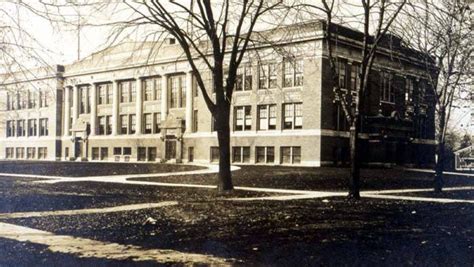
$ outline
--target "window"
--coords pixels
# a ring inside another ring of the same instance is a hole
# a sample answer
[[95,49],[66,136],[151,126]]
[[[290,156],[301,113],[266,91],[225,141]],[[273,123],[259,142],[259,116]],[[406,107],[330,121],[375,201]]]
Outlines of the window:
[[303,72],[304,68],[302,59],[292,59],[286,58],[283,62],[283,70],[284,68],[283,77],[283,87],[291,87],[302,86],[303,84],[303,78],[304,80]]
[[149,101],[154,100],[153,96],[154,90],[154,79],[150,78],[147,79],[144,79],[142,82],[144,98],[143,97],[144,101]]
[[360,79],[358,75],[359,75],[359,71],[360,67],[359,64],[354,63],[351,65],[350,78],[350,89],[353,91],[358,91],[360,86],[359,81]]
[[124,147],[123,150],[123,155],[131,155],[132,154],[131,151],[132,151],[131,147]]
[[244,71],[244,85],[243,87],[245,91],[249,91],[252,90],[252,81],[253,83],[252,74],[252,70],[251,66],[245,66]]
[[274,147],[273,147],[267,146],[269,147],[256,147],[256,163],[274,163]]
[[36,108],[37,103],[36,94],[34,92],[28,91],[28,108],[33,109],[31,108]]
[[10,120],[6,122],[7,125],[6,126],[7,132],[6,130],[6,135],[7,137],[11,137],[15,136],[15,129],[16,129],[15,125],[15,121],[14,120]]
[[122,148],[120,147],[114,147],[113,150],[113,154],[116,155],[121,155],[122,153]]
[[236,131],[240,131],[251,130],[252,121],[251,110],[251,106],[242,106],[238,107],[235,107],[235,111],[234,115],[235,119],[234,130]]
[[100,158],[99,148],[97,147],[92,147],[91,156],[93,161],[94,160],[99,160]]
[[46,118],[42,118],[44,119],[39,119],[39,126],[40,128],[39,127],[40,134],[38,135],[43,136],[48,136],[49,132],[48,134],[48,119]]
[[135,134],[136,130],[136,115],[132,115],[134,114],[130,115],[130,134]]
[[154,127],[155,125],[154,130],[155,130],[154,133],[160,133],[161,129],[161,113],[154,113]]
[[16,158],[19,159],[23,159],[25,155],[24,154],[24,148],[20,147],[19,147],[17,148],[16,149]]
[[337,71],[339,87],[342,89],[348,89],[346,76],[347,72],[347,60],[341,59],[337,59],[337,63],[336,61],[337,67]]
[[36,136],[37,134],[37,120],[35,119],[29,119],[28,122],[28,136]]
[[301,163],[301,147],[297,147],[296,146],[292,147],[281,147],[281,163],[284,164],[297,164]]
[[185,106],[186,92],[185,94],[186,89],[185,84],[185,76],[183,75],[176,75],[178,76],[173,76],[169,77],[170,91],[169,90],[170,96],[170,108],[180,108]]
[[90,86],[86,85],[84,86],[79,86],[79,98],[80,102],[79,111],[80,114],[86,114],[90,113],[90,100],[89,102],[90,96]]
[[48,99],[48,95],[46,91],[40,91],[39,94],[39,106],[40,108],[47,107],[49,106]]
[[232,148],[233,156],[232,161],[235,163],[246,163],[250,162],[250,147],[243,147],[237,146]]
[[146,147],[138,147],[137,150],[137,161],[146,161]]
[[45,147],[39,147],[38,150],[38,159],[46,159],[47,157],[47,148]]
[[112,88],[111,83],[105,83],[103,84],[99,84],[97,87],[99,99],[98,97],[98,103],[99,105],[106,104],[112,104]]
[[151,134],[153,131],[153,118],[151,113],[146,113],[148,114],[144,114],[144,126],[143,128],[144,134]]
[[302,103],[285,103],[287,104],[283,104],[283,129],[302,129]]
[[261,89],[267,89],[268,87],[268,64],[261,64],[259,67],[259,84],[258,88]]
[[194,110],[193,112],[193,116],[192,120],[193,118],[192,128],[192,132],[197,132],[198,130],[198,110]]
[[194,160],[194,147],[188,147],[188,162],[193,162]]
[[406,104],[410,104],[413,102],[413,98],[414,86],[413,79],[409,78],[406,79],[405,97],[405,102]]
[[210,150],[210,158],[211,162],[218,162],[220,157],[220,152],[218,147],[211,147]]
[[128,115],[121,115],[120,118],[120,126],[121,130],[120,133],[123,134],[128,134]]
[[33,147],[28,147],[27,150],[27,159],[35,159],[35,156],[36,152],[35,154],[36,149]]
[[272,130],[276,129],[276,104],[273,104],[269,105],[259,105],[258,108],[258,114],[257,112],[258,120],[258,130]]
[[10,147],[7,147],[5,152],[7,160],[8,159],[13,159],[14,157],[14,149]]
[[108,158],[108,148],[106,147],[101,147],[100,150],[100,160],[107,160]]
[[120,103],[123,103],[134,102],[136,98],[136,90],[135,81],[131,80],[127,81],[123,81],[119,82],[119,87]]
[[97,134],[100,135],[105,135],[106,123],[106,116],[99,116],[98,118],[98,122],[99,122]]
[[26,135],[25,120],[18,120],[17,123],[17,136],[22,137],[20,136],[24,136]]
[[338,131],[345,131],[349,130],[349,123],[348,123],[345,115],[340,103],[339,102],[335,102],[334,104],[333,102],[333,113],[334,129]]
[[157,151],[156,147],[148,147],[148,161],[156,161],[157,155]]
[[110,114],[109,116],[105,116],[106,118],[106,135],[108,135],[112,134],[112,117]]
[[381,91],[382,89],[381,96],[381,101],[390,103],[394,103],[394,92],[392,87],[392,83],[393,75],[389,73],[383,72],[381,74]]
[[11,110],[11,97],[9,92],[7,92],[6,95],[6,104],[7,106],[6,105],[6,110]]

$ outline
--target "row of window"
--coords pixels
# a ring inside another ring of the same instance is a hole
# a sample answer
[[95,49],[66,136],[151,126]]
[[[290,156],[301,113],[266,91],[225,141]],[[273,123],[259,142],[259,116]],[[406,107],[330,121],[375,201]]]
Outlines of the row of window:
[[6,98],[6,110],[12,110],[33,109],[38,106],[41,108],[49,106],[49,96],[48,92],[44,91],[34,92],[26,91],[28,92],[7,92]]
[[[156,147],[137,147],[137,161],[156,161],[157,157],[157,151]],[[129,161],[132,153],[132,147],[113,147],[113,154],[115,161],[120,161],[121,157],[125,161]],[[107,161],[109,156],[109,151],[108,147],[92,147],[91,152],[91,156],[92,160],[102,160]]]
[[[16,137],[33,136],[40,136],[48,136],[49,132],[48,127],[48,118],[43,118],[39,119],[32,119],[24,120],[25,119],[18,120],[6,120],[6,137],[11,137],[18,136]],[[38,129],[38,120],[39,122],[39,132]]]
[[[92,94],[91,90],[97,89],[97,101],[98,105],[109,104],[113,104],[113,92],[112,83],[103,83],[97,85],[95,88],[89,85],[82,85],[78,87],[79,111],[80,114],[87,114],[91,112],[91,100]],[[168,77],[169,89],[170,108],[180,108],[185,107],[186,95],[186,75],[175,75]],[[161,77],[154,77],[141,80],[143,88],[143,97],[144,101],[161,101]],[[128,80],[118,82],[119,102],[122,103],[128,103],[135,102],[137,92],[135,80]],[[71,107],[73,103],[73,95],[70,94],[69,103]]]
[[[360,67],[360,63],[355,62],[351,63],[344,59],[337,59],[337,71],[339,87],[345,90],[358,91],[360,84],[359,77]],[[380,98],[381,101],[389,103],[395,103],[394,73],[384,70],[381,71],[379,76]],[[423,101],[426,91],[426,85],[424,81],[421,81],[415,85],[415,78],[411,77],[406,77],[405,80],[404,96],[405,104],[409,104],[413,102],[413,96],[415,93],[415,89],[418,96]]]
[[46,159],[47,157],[47,147],[27,147],[26,150],[26,155],[25,152],[25,148],[23,147],[19,147],[15,148],[11,147],[6,147],[5,149],[5,153],[6,159]]
[[[302,103],[284,103],[282,107],[282,129],[302,129],[302,121],[303,117],[302,110]],[[272,130],[276,129],[277,116],[276,111],[276,104],[270,104],[266,105],[257,105],[257,130]],[[234,108],[234,131],[247,131],[252,130],[252,111],[251,113],[252,106],[238,106]]]
[[[280,164],[301,164],[301,147],[297,146],[281,146],[280,149]],[[271,146],[255,146],[255,163],[275,163],[275,147]],[[232,163],[250,163],[251,150],[250,146],[232,146]],[[219,147],[211,147],[210,156],[212,162],[219,162]]]

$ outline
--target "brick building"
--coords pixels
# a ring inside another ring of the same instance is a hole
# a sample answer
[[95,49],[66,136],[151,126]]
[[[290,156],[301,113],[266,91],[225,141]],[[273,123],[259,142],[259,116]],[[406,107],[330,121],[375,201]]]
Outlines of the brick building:
[[[217,138],[212,119],[179,46],[171,39],[160,43],[124,43],[94,54],[73,64],[51,70],[32,71],[33,75],[3,75],[0,99],[5,99],[0,112],[0,159],[41,159],[56,160],[125,161],[214,162],[218,161]],[[315,166],[344,162],[348,157],[348,127],[334,98],[333,88],[322,29],[323,21],[283,27],[269,32],[254,33],[257,39],[268,40],[251,48],[240,68],[233,98],[233,109],[231,131],[232,161],[237,164],[281,164]],[[364,161],[376,164],[407,164],[426,165],[434,162],[434,109],[431,102],[429,86],[417,58],[417,52],[404,48],[396,37],[387,36],[377,56],[364,111],[361,139],[363,144]],[[361,33],[344,27],[334,27],[340,86],[349,92],[355,89],[360,59]],[[211,73],[204,73],[206,83],[212,84]]]

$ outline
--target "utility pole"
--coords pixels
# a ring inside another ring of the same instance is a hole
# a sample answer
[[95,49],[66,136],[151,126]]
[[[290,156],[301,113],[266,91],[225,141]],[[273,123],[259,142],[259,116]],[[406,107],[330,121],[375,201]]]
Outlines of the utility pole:
[[79,62],[80,58],[80,36],[81,20],[80,11],[78,11],[78,15],[77,30],[77,59]]

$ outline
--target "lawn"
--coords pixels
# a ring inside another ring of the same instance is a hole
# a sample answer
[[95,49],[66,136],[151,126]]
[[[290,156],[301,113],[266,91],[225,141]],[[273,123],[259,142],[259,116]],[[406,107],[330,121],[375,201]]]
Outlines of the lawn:
[[75,177],[112,175],[125,174],[141,174],[189,171],[201,169],[205,167],[180,164],[145,163],[129,163],[87,162],[49,162],[27,161],[2,161],[0,164],[0,173],[28,174]]

